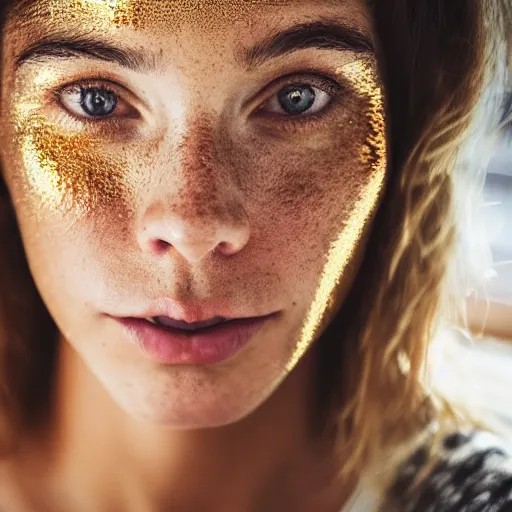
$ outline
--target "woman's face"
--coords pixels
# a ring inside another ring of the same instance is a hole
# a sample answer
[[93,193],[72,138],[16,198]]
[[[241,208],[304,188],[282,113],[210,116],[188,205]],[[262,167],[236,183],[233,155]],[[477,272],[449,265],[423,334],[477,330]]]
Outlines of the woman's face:
[[[31,270],[43,299],[63,334],[118,403],[137,418],[181,428],[213,426],[238,421],[264,402],[295,366],[337,312],[352,280],[384,182],[386,162],[382,93],[376,70],[370,14],[363,0],[214,0],[36,0],[9,21],[3,38],[1,163],[18,219]],[[189,333],[153,325],[169,318],[193,323],[214,317],[254,318]]]

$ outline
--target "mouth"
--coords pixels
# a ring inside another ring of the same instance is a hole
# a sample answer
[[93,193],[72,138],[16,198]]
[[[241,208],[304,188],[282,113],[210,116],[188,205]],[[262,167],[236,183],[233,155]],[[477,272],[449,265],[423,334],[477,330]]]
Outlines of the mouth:
[[218,316],[205,320],[189,322],[174,319],[168,316],[117,318],[127,337],[133,341],[150,358],[161,363],[170,364],[215,364],[229,359],[247,345],[254,335],[258,331],[266,324],[277,317],[279,312],[261,317],[243,318],[228,318]]
[[192,322],[188,322],[171,318],[166,316],[158,316],[154,317],[148,317],[143,319],[157,327],[175,329],[191,333],[195,332],[230,321],[224,317],[215,317],[202,321]]

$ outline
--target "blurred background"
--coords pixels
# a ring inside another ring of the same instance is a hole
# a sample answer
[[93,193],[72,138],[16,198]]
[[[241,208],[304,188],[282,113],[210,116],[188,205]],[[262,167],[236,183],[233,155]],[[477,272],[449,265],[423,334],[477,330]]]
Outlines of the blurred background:
[[[512,124],[506,126],[499,141],[497,150],[488,167],[484,190],[484,203],[480,210],[491,249],[494,265],[487,272],[487,289],[485,295],[474,297],[468,301],[468,322],[473,336],[472,340],[464,339],[462,344],[464,348],[456,357],[466,359],[469,372],[463,385],[473,387],[475,400],[484,409],[497,416],[508,428],[512,438]],[[512,111],[512,91],[506,98],[506,111]]]

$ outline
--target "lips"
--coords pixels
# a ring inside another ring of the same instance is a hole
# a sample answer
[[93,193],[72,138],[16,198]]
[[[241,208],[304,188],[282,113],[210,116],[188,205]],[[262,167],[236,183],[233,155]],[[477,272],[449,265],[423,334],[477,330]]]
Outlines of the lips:
[[184,302],[168,297],[163,297],[152,301],[140,300],[141,305],[136,309],[127,309],[122,312],[110,313],[109,316],[120,318],[134,318],[147,321],[151,323],[162,327],[166,326],[186,331],[191,331],[212,326],[226,321],[259,316],[265,316],[269,311],[257,312],[253,308],[242,310],[238,307],[234,308],[230,305],[213,298],[200,300],[191,300]]
[[136,309],[126,311],[122,314],[107,315],[121,327],[124,338],[134,343],[144,354],[157,363],[193,365],[215,364],[228,360],[246,346],[257,332],[265,325],[275,322],[280,314],[280,310],[270,313],[262,311],[256,312],[254,307],[243,307],[239,305],[235,308],[214,298],[184,302],[167,297],[149,301],[141,301],[142,305]]
[[[178,364],[193,365],[216,364],[229,359],[242,349],[264,325],[276,318],[278,312],[262,317],[226,319],[222,317],[214,317],[208,320],[193,322],[194,327],[191,331],[189,323],[165,317],[166,322],[173,325],[158,325],[153,316],[149,322],[147,318],[119,318],[115,319],[121,326],[127,339],[133,341],[142,351],[145,355],[150,357],[153,361],[165,364]],[[187,330],[177,327],[183,323],[187,325]]]

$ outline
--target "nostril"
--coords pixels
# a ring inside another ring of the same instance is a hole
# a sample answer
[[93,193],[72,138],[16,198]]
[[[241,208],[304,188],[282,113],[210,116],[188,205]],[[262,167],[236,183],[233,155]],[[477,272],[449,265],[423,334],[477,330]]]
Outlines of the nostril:
[[173,246],[168,242],[164,240],[160,239],[157,239],[152,241],[153,248],[155,252],[159,254],[165,252],[170,248]]

